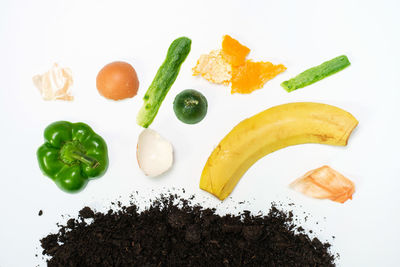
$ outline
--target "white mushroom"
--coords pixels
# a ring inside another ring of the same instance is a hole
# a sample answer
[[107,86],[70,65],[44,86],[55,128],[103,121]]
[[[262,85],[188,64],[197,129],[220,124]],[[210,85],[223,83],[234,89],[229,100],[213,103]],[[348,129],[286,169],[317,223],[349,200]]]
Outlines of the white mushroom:
[[150,129],[144,129],[139,136],[137,146],[137,159],[139,167],[143,171],[146,176],[154,177],[160,175],[170,169],[172,165],[173,161],[173,148],[170,142],[169,142],[155,131]]

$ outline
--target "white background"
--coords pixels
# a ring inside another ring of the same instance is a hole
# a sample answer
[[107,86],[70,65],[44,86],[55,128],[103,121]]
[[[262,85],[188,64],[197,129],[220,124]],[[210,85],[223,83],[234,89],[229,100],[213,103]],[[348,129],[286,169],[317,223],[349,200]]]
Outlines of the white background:
[[[34,254],[41,253],[39,239],[57,228],[55,223],[65,221],[63,214],[74,216],[85,204],[101,209],[120,196],[124,198],[137,189],[144,200],[170,188],[185,188],[187,192],[203,198],[208,206],[218,206],[223,211],[232,211],[236,208],[267,211],[271,201],[295,202],[297,214],[310,213],[312,217],[305,227],[316,231],[318,238],[332,242],[334,252],[340,253],[339,266],[398,266],[400,232],[399,228],[400,144],[399,31],[400,21],[398,1],[323,1],[319,0],[281,1],[75,1],[2,1],[0,5],[0,119],[1,126],[0,179],[0,266],[45,266],[45,262]],[[232,199],[222,203],[198,188],[200,173],[211,151],[231,128],[243,119],[272,106],[293,101],[314,101],[336,105],[350,112],[361,122],[345,148],[320,145],[304,145],[287,148],[269,155],[258,162],[246,173],[231,195]],[[43,142],[43,130],[50,123],[58,120],[81,121],[87,123],[108,142],[110,163],[109,170],[103,178],[90,183],[82,193],[72,195],[61,192],[51,180],[43,176],[38,168],[35,151]],[[175,163],[172,170],[162,177],[150,179],[143,175],[136,164],[135,150],[137,137],[142,129],[135,123],[136,115],[142,103],[141,99],[164,58],[170,42],[181,35],[192,38],[192,49],[151,127],[173,143],[175,150]],[[202,79],[191,75],[191,70],[200,54],[219,48],[224,34],[229,34],[251,49],[250,58],[285,64],[287,71],[267,83],[264,88],[249,95],[231,95],[228,87],[213,85]],[[306,172],[326,163],[353,180],[357,186],[354,199],[343,204],[307,198],[287,188],[289,183]],[[139,94],[135,98],[118,102],[107,100],[99,95],[95,86],[96,75],[103,65],[116,60],[125,60],[135,67],[140,81]],[[47,71],[54,61],[73,69],[73,102],[44,102],[32,82],[32,76]],[[353,64],[349,68],[309,87],[288,93],[279,86],[281,82],[308,68],[345,53]],[[177,121],[171,104],[177,93],[186,88],[198,89],[208,98],[209,106],[207,117],[199,124],[190,126]],[[235,202],[244,200],[252,203],[236,207]],[[43,216],[37,216],[42,208]]]

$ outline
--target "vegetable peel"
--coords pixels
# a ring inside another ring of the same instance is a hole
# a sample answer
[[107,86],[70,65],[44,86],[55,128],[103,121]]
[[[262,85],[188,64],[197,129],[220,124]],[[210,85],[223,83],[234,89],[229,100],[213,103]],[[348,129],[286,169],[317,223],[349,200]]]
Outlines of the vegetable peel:
[[72,73],[71,69],[67,68],[62,68],[56,63],[54,63],[51,69],[45,73],[36,75],[32,79],[34,84],[40,92],[44,100],[60,100],[71,101],[75,98],[71,94],[69,90],[73,83]]
[[319,65],[311,68],[299,74],[293,78],[289,80],[282,82],[281,85],[287,92],[291,92],[298,89],[305,87],[323,79],[329,76],[342,70],[350,65],[350,62],[345,54],[337,57],[330,60],[326,61]]
[[302,193],[307,196],[320,199],[329,199],[336,202],[343,203],[352,198],[355,191],[355,186],[353,182],[335,170],[326,165],[319,168],[310,171],[305,174],[290,184],[290,188]]
[[155,118],[162,103],[178,75],[180,70],[181,65],[182,65],[189,53],[191,48],[191,39],[185,37],[181,37],[174,40],[169,46],[165,60],[159,68],[153,80],[143,98],[143,104],[136,118],[137,124],[145,128],[149,127]]

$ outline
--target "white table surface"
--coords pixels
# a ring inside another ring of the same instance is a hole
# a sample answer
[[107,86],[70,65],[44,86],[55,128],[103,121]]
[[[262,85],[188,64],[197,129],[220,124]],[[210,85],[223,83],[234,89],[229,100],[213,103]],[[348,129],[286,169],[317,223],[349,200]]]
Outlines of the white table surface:
[[[125,199],[136,189],[144,200],[170,188],[185,188],[187,192],[203,198],[208,206],[218,206],[223,211],[234,211],[235,201],[251,201],[241,208],[267,211],[271,201],[294,202],[297,214],[310,213],[312,218],[304,227],[315,230],[320,239],[332,242],[334,252],[340,253],[337,266],[398,266],[399,243],[400,131],[400,68],[399,1],[324,1],[318,0],[282,1],[131,1],[78,0],[60,1],[53,0],[21,1],[1,0],[0,5],[0,119],[1,124],[0,233],[0,267],[46,265],[43,259],[34,255],[41,253],[39,239],[57,228],[55,223],[64,221],[63,214],[75,215],[85,204],[101,209],[120,196]],[[275,105],[296,101],[313,101],[336,105],[351,112],[360,122],[346,148],[320,145],[304,145],[287,148],[262,158],[246,173],[232,194],[232,199],[222,203],[198,187],[200,173],[211,151],[231,128],[243,119]],[[105,177],[90,183],[82,193],[72,195],[61,192],[51,180],[43,176],[38,167],[35,151],[43,142],[43,130],[50,123],[58,120],[81,121],[87,123],[106,139],[109,149],[110,165]],[[143,175],[136,164],[135,150],[137,137],[141,130],[134,120],[142,103],[141,99],[164,58],[170,42],[180,36],[192,38],[192,49],[151,127],[171,141],[175,149],[175,163],[172,170],[162,177],[150,179]],[[219,48],[224,34],[229,34],[251,48],[250,58],[285,64],[287,71],[267,83],[264,88],[249,95],[231,95],[229,88],[212,84],[190,74],[200,54]],[[343,204],[311,199],[290,190],[287,184],[309,170],[328,164],[354,181],[356,185],[354,199]],[[99,95],[95,86],[96,73],[105,64],[116,60],[125,60],[135,66],[140,82],[139,94],[135,98],[118,102],[107,100]],[[74,102],[44,102],[32,82],[32,76],[47,70],[55,61],[72,69],[74,80],[73,90]],[[279,86],[281,82],[310,67],[345,53],[353,64],[349,68],[313,85],[289,94]],[[177,121],[171,104],[177,93],[186,88],[198,89],[208,98],[209,106],[207,117],[199,124],[190,126]],[[37,216],[40,209],[45,214]]]

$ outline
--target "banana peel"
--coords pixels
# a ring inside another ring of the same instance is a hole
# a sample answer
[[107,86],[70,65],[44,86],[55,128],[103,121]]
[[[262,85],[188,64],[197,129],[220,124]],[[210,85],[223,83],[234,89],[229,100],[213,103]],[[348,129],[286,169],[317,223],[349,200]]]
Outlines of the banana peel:
[[200,181],[200,188],[223,200],[231,193],[242,176],[256,161],[270,153],[289,146],[308,143],[314,143],[338,146],[346,146],[350,135],[358,123],[357,119],[347,111],[331,105],[308,102],[299,102],[275,106],[242,121],[230,131],[213,151],[203,169]]

